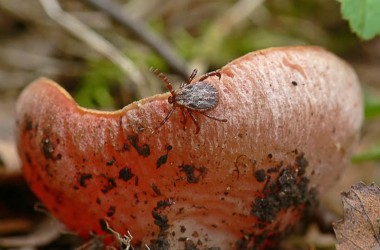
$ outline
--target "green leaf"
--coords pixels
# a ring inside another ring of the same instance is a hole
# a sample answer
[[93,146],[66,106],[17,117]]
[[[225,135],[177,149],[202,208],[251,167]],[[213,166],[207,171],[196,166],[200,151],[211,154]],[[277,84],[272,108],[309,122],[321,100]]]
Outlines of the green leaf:
[[373,91],[367,87],[363,87],[364,91],[365,114],[365,118],[368,119],[380,118],[380,96],[374,91]]
[[362,38],[368,40],[380,33],[380,0],[337,0],[341,2],[341,11],[344,18],[349,21],[351,29],[356,33]]
[[353,157],[352,158],[352,162],[357,163],[372,161],[380,161],[380,140],[378,139],[373,139],[373,143],[370,144],[372,145],[367,145],[365,149],[364,149],[360,152],[355,153]]
[[109,61],[99,60],[101,61],[97,61],[89,62],[89,69],[81,80],[79,88],[74,96],[75,99],[81,107],[94,108],[104,110],[111,110],[115,109],[115,104],[114,99],[111,93],[111,90],[113,86],[117,85],[122,76],[122,71]]
[[376,118],[380,117],[380,103],[367,103],[365,107],[365,115],[366,119],[369,119]]
[[355,163],[359,163],[371,161],[379,161],[380,159],[380,145],[376,145],[364,152],[356,154],[352,157],[352,161]]

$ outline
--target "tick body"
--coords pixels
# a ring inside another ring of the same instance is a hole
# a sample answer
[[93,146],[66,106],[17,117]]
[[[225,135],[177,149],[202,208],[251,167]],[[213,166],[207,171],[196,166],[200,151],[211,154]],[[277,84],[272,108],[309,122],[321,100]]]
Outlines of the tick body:
[[187,81],[181,83],[180,88],[174,91],[171,84],[167,77],[156,69],[152,70],[166,85],[171,94],[168,98],[168,103],[173,105],[168,114],[164,119],[155,129],[156,132],[162,125],[164,125],[178,106],[181,110],[183,115],[183,125],[186,126],[187,115],[189,115],[196,127],[196,135],[200,130],[200,126],[193,113],[194,111],[217,121],[225,122],[228,120],[214,117],[207,114],[204,112],[214,109],[218,105],[219,99],[219,93],[215,86],[205,81],[208,77],[217,76],[220,80],[221,74],[217,71],[211,72],[200,78],[198,82],[192,82],[197,73],[195,68]]

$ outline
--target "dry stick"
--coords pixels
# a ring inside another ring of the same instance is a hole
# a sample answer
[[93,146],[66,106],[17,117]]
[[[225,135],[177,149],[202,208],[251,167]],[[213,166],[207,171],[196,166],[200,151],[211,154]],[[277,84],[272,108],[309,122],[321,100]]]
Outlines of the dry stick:
[[160,55],[165,59],[170,67],[176,72],[181,75],[185,78],[188,78],[188,72],[186,64],[175,52],[169,44],[161,37],[151,31],[147,26],[140,22],[136,20],[130,18],[122,12],[122,7],[116,3],[110,0],[85,0],[90,4],[95,7],[109,14],[113,19],[121,24],[125,27],[137,37],[146,44],[151,47]]
[[137,67],[135,67],[134,63],[111,44],[73,16],[68,13],[63,11],[57,0],[39,0],[45,11],[52,19],[67,30],[72,34],[86,43],[98,52],[109,59],[118,66],[125,72],[135,85],[137,90],[137,94],[141,97],[149,96],[151,92],[145,84],[144,85],[145,79]]

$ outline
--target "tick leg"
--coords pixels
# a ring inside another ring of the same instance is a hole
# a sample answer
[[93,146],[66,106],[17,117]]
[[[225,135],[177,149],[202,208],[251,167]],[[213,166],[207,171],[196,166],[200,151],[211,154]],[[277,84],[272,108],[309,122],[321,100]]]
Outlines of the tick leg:
[[158,77],[164,82],[167,88],[174,97],[175,93],[169,80],[164,74],[157,69],[155,69],[151,68],[150,70]]
[[195,134],[198,134],[200,130],[200,126],[198,122],[190,110],[189,113],[189,114],[194,123],[196,127],[196,131]]
[[157,131],[162,125],[164,125],[171,116],[176,108],[176,107],[174,104],[173,106],[169,113],[168,114],[160,124],[155,128],[153,133]]
[[197,73],[197,69],[194,69],[192,73],[186,82],[186,85],[190,84],[195,77]]
[[183,117],[183,120],[181,122],[183,125],[183,130],[185,130],[187,119],[186,110],[183,108],[181,108],[182,113]]
[[217,76],[219,79],[220,81],[221,76],[221,72],[220,74],[219,70],[215,71],[213,71],[206,74],[202,77],[199,79],[199,83],[200,82],[211,76]]
[[227,122],[227,119],[223,119],[214,117],[207,114],[203,112],[198,112],[201,114],[205,116],[214,120],[223,122]]

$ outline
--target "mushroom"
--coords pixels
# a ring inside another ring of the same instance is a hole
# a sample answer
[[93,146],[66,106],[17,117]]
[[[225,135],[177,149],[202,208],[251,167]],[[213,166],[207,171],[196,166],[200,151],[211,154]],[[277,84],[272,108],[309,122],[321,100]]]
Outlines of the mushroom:
[[132,234],[132,245],[146,245],[153,249],[184,249],[190,247],[224,249],[264,249],[274,245],[280,237],[307,216],[317,202],[319,194],[323,193],[338,179],[349,160],[363,120],[362,96],[357,76],[349,65],[331,53],[317,47],[281,47],[252,52],[229,63],[219,70],[221,77],[209,77],[204,80],[218,91],[218,105],[206,113],[211,116],[224,118],[226,122],[217,121],[193,112],[200,129],[196,135],[194,122],[183,123],[182,114],[178,108],[159,130],[154,130],[164,119],[172,107],[168,102],[169,93],[153,96],[133,103],[120,110],[109,112],[97,111],[79,107],[66,91],[49,79],[41,78],[26,87],[18,99],[17,118],[18,149],[22,161],[24,175],[30,187],[49,210],[71,230],[87,238],[91,234],[108,234],[111,230],[121,235]]

